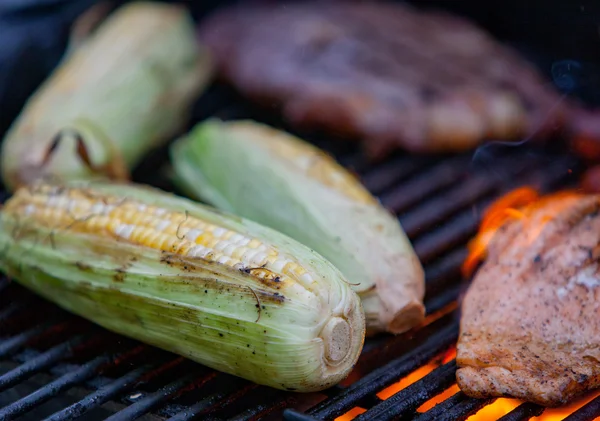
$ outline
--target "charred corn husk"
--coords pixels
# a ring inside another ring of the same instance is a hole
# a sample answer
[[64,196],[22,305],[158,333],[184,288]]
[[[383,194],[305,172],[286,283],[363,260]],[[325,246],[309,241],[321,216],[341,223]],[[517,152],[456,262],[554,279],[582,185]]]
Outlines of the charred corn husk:
[[193,22],[184,9],[174,5],[140,2],[122,6],[105,20],[97,30],[64,57],[61,64],[33,95],[5,137],[2,152],[3,181],[10,189],[39,177],[77,179],[104,177],[126,180],[130,170],[148,151],[175,134],[186,120],[191,104],[207,82],[212,70],[208,54],[196,43]]
[[336,384],[349,373],[361,350],[365,332],[365,322],[359,299],[338,270],[321,256],[286,236],[250,221],[220,213],[182,198],[142,186],[71,182],[66,185],[38,184],[20,188],[2,209],[0,232],[0,266],[10,276],[29,288],[66,309],[89,319],[109,329],[179,354],[216,369],[276,388],[305,392],[323,389]]
[[398,221],[350,174],[325,153],[293,136],[253,122],[223,122],[212,120],[199,125],[188,135],[175,142],[171,150],[172,162],[178,183],[186,193],[197,199],[201,199],[221,209],[238,214],[278,230],[314,249],[338,267],[360,295],[366,315],[368,333],[383,331],[400,333],[420,323],[423,318],[424,275],[422,267]]

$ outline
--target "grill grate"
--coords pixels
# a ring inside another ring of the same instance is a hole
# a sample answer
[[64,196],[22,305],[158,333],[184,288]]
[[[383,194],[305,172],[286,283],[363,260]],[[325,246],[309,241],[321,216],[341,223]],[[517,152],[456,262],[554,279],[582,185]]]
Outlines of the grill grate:
[[[359,364],[346,382],[322,393],[298,394],[272,390],[198,365],[176,356],[107,332],[79,318],[68,314],[5,279],[0,279],[0,419],[48,420],[105,419],[116,421],[137,419],[182,421],[196,419],[217,420],[280,419],[283,414],[287,420],[331,420],[357,407],[366,409],[356,420],[416,419],[421,420],[463,420],[492,401],[472,399],[459,392],[422,414],[416,411],[421,405],[455,384],[455,360],[445,362],[422,378],[385,400],[376,396],[379,392],[452,349],[457,337],[459,316],[456,301],[465,287],[461,280],[459,268],[466,255],[465,244],[477,229],[479,212],[497,196],[519,185],[530,184],[546,192],[573,184],[581,164],[564,151],[559,142],[543,151],[530,146],[514,147],[499,145],[482,148],[473,159],[471,155],[423,157],[398,154],[379,164],[367,162],[353,144],[328,140],[317,133],[301,133],[304,137],[332,153],[345,165],[355,171],[384,205],[397,214],[425,266],[427,287],[426,302],[429,323],[421,329],[394,337],[382,336],[367,340]],[[196,106],[195,121],[214,116],[225,119],[251,118],[287,129],[268,111],[248,106],[231,91],[215,85]],[[134,178],[172,191],[164,172],[154,170],[164,164],[166,155],[163,149],[155,152],[135,171]],[[526,420],[541,413],[544,408],[525,402],[501,419],[506,420]],[[600,414],[600,398],[596,398],[570,416],[568,420],[590,420]]]

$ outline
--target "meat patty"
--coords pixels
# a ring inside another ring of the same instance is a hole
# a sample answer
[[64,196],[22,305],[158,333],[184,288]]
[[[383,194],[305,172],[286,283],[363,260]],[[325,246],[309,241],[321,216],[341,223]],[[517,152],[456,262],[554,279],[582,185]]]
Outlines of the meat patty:
[[568,113],[566,104],[532,66],[474,25],[460,18],[436,11],[419,11],[407,5],[372,2],[334,2],[330,3],[297,3],[265,7],[239,6],[218,12],[201,25],[200,38],[213,52],[222,78],[253,99],[281,107],[284,117],[297,126],[323,129],[331,133],[364,140],[366,151],[376,158],[398,147],[417,152],[459,151],[475,147],[485,138],[518,139],[533,135],[544,136],[547,132],[563,125]]
[[600,195],[568,194],[551,195],[523,210],[523,217],[504,224],[489,243],[487,259],[476,275],[464,298],[457,354],[457,381],[462,391],[471,397],[512,396],[547,406],[563,404],[586,391],[600,386]]

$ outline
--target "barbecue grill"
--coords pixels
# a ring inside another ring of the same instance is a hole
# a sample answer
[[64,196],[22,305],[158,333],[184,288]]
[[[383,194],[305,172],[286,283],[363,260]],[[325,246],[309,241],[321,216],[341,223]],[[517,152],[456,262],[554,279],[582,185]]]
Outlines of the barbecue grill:
[[[425,267],[427,288],[426,303],[428,316],[424,326],[398,336],[381,335],[367,340],[356,368],[342,384],[320,393],[298,394],[271,389],[209,369],[180,357],[109,332],[64,311],[5,278],[0,278],[0,420],[167,420],[259,420],[284,419],[294,421],[348,419],[365,420],[462,420],[505,402],[515,407],[505,415],[483,415],[478,419],[526,420],[552,411],[530,403],[517,403],[513,401],[469,398],[456,388],[453,348],[458,335],[459,311],[458,301],[466,287],[460,273],[460,266],[466,256],[466,244],[477,230],[482,210],[498,196],[526,183],[546,192],[575,185],[583,167],[559,139],[543,146],[492,143],[473,153],[458,155],[417,156],[398,153],[381,162],[368,162],[355,145],[328,139],[318,133],[297,133],[335,156],[342,164],[356,172],[368,188],[399,218]],[[251,106],[226,87],[216,84],[205,93],[196,106],[193,121],[213,116],[224,119],[251,118],[292,131],[276,118],[276,112]],[[136,171],[133,179],[173,191],[167,170],[156,171],[166,162],[166,151],[155,151]],[[600,398],[592,394],[584,398],[565,420],[593,420],[600,415]]]

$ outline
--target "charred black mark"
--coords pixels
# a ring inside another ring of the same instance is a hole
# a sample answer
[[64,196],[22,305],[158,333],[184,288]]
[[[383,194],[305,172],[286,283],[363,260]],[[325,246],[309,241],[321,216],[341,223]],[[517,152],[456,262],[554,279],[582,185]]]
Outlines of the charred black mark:
[[175,254],[169,253],[163,250],[161,255],[160,262],[165,264],[171,267],[179,268],[183,271],[188,272],[190,271],[190,265],[182,260],[180,257]]
[[89,265],[80,261],[77,261],[76,263],[75,261],[75,265],[79,270],[88,272],[91,271],[92,271],[92,267]]
[[114,281],[117,282],[124,282],[124,281],[127,271],[121,268],[117,268],[115,271],[115,273],[113,276]]
[[69,128],[60,131],[53,137],[49,146],[45,152],[40,163],[40,167],[44,167],[48,165],[51,159],[56,152],[64,136],[70,134],[75,138],[76,146],[76,153],[77,155],[87,168],[94,172],[101,172],[101,168],[96,165],[92,162],[90,154],[83,135],[75,129]]
[[91,282],[87,281],[80,281],[79,284],[80,287],[89,288],[91,288],[92,285]]
[[269,287],[278,289],[280,288],[281,278],[279,275],[263,266],[259,267],[247,267],[239,269],[241,273],[247,274],[256,277],[260,282]]
[[[258,294],[260,297],[261,302],[269,302],[277,304],[281,304],[282,303],[286,300],[285,296],[282,295],[276,292],[272,293],[270,293],[263,291],[259,291]],[[263,309],[266,307],[261,304],[261,306]]]
[[181,227],[187,220],[189,215],[187,210],[185,210],[185,214],[184,218],[179,224],[176,231],[176,235],[178,239],[183,240],[184,238],[184,236],[180,236],[179,233]]
[[257,302],[256,306],[258,310],[258,315],[256,320],[255,321],[256,324],[260,319],[261,315],[261,303],[259,298],[252,288],[248,287],[255,298]]
[[62,134],[62,131],[53,137],[49,146],[45,152],[40,163],[41,167],[47,165],[51,158],[54,154],[60,143],[61,137],[63,133]]
[[52,249],[55,250],[56,248],[56,244],[54,235],[54,231],[52,231],[48,234],[48,238]]

